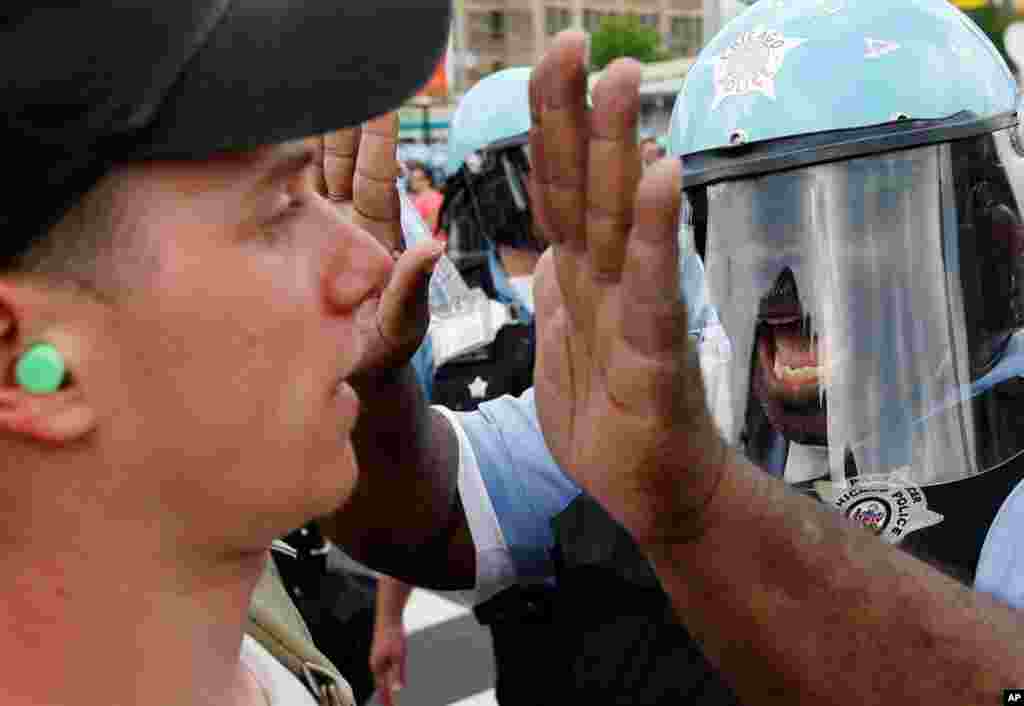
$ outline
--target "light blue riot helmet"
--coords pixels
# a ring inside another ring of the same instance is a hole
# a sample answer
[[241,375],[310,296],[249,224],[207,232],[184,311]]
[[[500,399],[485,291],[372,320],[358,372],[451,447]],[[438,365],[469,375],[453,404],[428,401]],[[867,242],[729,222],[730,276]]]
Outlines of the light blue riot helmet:
[[450,120],[448,139],[447,175],[452,176],[465,164],[467,157],[486,147],[512,140],[524,144],[530,128],[529,96],[528,91],[531,67],[516,67],[498,71],[482,79],[471,88],[460,101]]
[[686,76],[681,94],[688,98],[678,104],[672,119],[670,152],[678,155],[793,136],[879,125],[904,117],[919,120],[934,120],[968,112],[979,117],[1015,112],[1017,84],[997,50],[978,27],[951,3],[938,0],[901,0],[895,4],[877,0],[760,0],[728,24],[707,44]]
[[486,289],[490,289],[486,277],[475,278],[470,272],[482,272],[481,268],[494,257],[495,246],[500,244],[536,250],[542,249],[542,244],[534,235],[527,185],[529,169],[528,140],[530,117],[528,88],[531,68],[523,67],[499,71],[481,80],[462,98],[452,116],[449,128],[448,171],[439,226],[448,233],[449,255],[458,268]]
[[[822,495],[867,479],[913,488],[915,518],[902,517],[889,500],[862,507],[857,516],[892,543],[941,520],[953,544],[975,530],[962,528],[960,506],[975,490],[1024,476],[1024,429],[1015,421],[1024,409],[1019,378],[1024,375],[1024,299],[1022,288],[1024,233],[1020,214],[1024,174],[1016,82],[1003,60],[979,28],[946,0],[759,0],[707,44],[687,76],[673,112],[669,151],[682,160],[686,227],[704,258],[709,296],[728,338],[727,404],[718,406],[716,422],[725,437],[765,470]],[[852,497],[831,496],[853,516]],[[966,549],[962,565],[974,570]]]

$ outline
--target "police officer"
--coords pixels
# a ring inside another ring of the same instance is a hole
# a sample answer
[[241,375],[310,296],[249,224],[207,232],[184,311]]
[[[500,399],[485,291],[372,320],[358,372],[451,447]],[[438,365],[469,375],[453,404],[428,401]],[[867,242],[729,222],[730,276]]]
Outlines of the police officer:
[[507,394],[518,395],[531,386],[534,357],[532,272],[545,246],[543,236],[532,222],[527,189],[529,166],[527,145],[529,121],[527,102],[528,68],[514,68],[496,72],[475,85],[461,100],[451,119],[446,183],[438,228],[448,233],[448,255],[470,288],[477,288],[494,304],[485,304],[481,298],[464,313],[433,328],[431,334],[434,350],[441,348],[438,338],[452,330],[462,337],[479,330],[482,336],[475,350],[450,360],[434,359],[432,400],[456,411],[471,411],[483,401]]
[[[1018,200],[1024,183],[1016,82],[997,52],[957,10],[932,2],[906,2],[897,9],[869,3],[823,15],[809,8],[789,16],[762,2],[708,46],[687,80],[672,120],[672,152],[682,155],[687,236],[705,251],[706,280],[729,345],[715,363],[723,373],[716,421],[727,439],[759,465],[969,585],[996,568],[978,565],[996,512],[1024,475],[1024,435],[1018,423],[1024,401],[1018,375],[1024,371],[1023,231]],[[942,74],[941,90],[927,90],[913,81],[888,81],[889,76],[921,76]],[[870,87],[870,101],[851,93],[853,86]]]

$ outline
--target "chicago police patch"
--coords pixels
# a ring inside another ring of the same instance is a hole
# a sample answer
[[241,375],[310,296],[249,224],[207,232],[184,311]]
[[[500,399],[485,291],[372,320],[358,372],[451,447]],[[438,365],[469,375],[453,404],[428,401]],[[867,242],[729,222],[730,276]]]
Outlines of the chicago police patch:
[[927,500],[922,489],[908,480],[903,473],[852,478],[844,484],[838,484],[827,481],[816,482],[814,488],[822,500],[833,505],[849,519],[871,531],[889,544],[897,544],[910,533],[937,524],[943,520],[943,516],[928,509]]

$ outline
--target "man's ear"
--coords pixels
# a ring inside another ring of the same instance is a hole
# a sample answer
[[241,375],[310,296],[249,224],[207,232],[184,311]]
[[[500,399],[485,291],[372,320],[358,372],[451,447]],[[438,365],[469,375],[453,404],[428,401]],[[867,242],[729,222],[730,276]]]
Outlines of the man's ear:
[[[47,294],[32,287],[0,280],[0,393],[0,435],[20,437],[25,440],[54,444],[69,443],[85,437],[95,428],[96,416],[75,377],[76,346],[73,336],[53,323],[44,321],[47,317]],[[55,347],[66,367],[63,381],[57,390],[47,393],[34,393],[22,387],[17,381],[16,370],[18,362],[33,344],[47,343]]]

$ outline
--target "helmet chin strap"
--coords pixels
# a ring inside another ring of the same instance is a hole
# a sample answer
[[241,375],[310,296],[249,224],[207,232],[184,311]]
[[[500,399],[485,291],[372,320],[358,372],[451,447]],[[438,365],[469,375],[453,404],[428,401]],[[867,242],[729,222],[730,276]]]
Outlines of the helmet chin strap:
[[509,184],[516,208],[521,212],[525,212],[528,207],[528,202],[525,194],[522,188],[522,184],[519,177],[509,159],[507,154],[502,154],[500,158],[503,169]]

